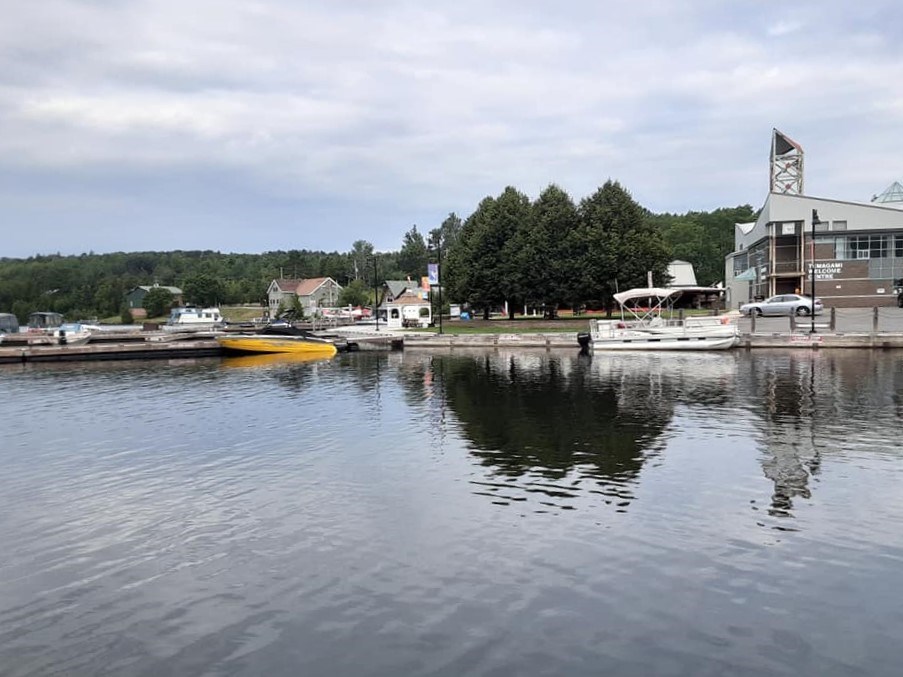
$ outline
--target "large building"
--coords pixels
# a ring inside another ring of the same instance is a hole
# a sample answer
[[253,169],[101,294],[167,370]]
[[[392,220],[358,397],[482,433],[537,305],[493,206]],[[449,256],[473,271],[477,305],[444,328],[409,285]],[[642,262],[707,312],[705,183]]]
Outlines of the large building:
[[772,141],[770,191],[755,223],[735,224],[735,251],[726,257],[725,280],[729,307],[736,308],[750,300],[785,293],[811,294],[813,261],[815,276],[815,293],[827,307],[867,307],[895,305],[894,280],[903,277],[903,186],[895,182],[868,204],[813,197],[803,194],[803,152],[800,146],[774,129]]

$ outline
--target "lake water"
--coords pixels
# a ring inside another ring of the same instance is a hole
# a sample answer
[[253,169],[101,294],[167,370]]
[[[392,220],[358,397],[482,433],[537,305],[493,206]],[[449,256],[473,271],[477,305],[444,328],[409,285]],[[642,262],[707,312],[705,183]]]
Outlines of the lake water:
[[324,362],[237,360],[0,366],[0,544],[0,675],[757,675],[900,675],[903,652],[903,353],[869,351],[580,356],[570,352],[483,352],[444,354],[410,351],[387,354],[346,354]]

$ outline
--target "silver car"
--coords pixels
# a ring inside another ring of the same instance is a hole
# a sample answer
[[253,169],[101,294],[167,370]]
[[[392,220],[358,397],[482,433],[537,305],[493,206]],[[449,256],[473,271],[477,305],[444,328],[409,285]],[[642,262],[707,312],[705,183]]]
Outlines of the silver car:
[[[809,315],[812,311],[812,301],[809,297],[796,294],[781,294],[769,298],[763,301],[745,304],[740,307],[740,313],[744,315],[770,316],[775,315]],[[814,301],[814,314],[819,314],[823,308],[821,300],[817,298]]]

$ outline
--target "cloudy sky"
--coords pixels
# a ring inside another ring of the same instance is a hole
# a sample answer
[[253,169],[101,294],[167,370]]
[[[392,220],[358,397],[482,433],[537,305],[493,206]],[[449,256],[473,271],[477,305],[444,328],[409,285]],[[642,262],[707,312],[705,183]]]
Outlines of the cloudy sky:
[[404,232],[415,224],[425,233],[450,212],[467,217],[481,198],[512,184],[533,198],[552,181],[580,200],[609,178],[619,180],[641,204],[656,212],[763,203],[766,191],[771,128],[776,127],[804,146],[807,194],[865,201],[903,175],[903,6],[899,2],[668,0],[609,2],[594,0],[433,0],[5,0],[0,33],[0,255],[189,249],[247,252],[301,248],[346,251],[360,238],[383,250],[399,249]]

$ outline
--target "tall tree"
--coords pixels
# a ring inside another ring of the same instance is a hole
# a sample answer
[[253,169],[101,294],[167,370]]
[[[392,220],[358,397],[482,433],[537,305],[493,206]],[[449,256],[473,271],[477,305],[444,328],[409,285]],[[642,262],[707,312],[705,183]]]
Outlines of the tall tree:
[[352,245],[352,249],[350,253],[352,268],[352,279],[357,280],[368,277],[366,272],[374,251],[374,247],[370,242],[363,240],[356,240]]
[[452,211],[439,227],[432,230],[429,235],[430,245],[434,247],[440,244],[444,253],[443,256],[454,246],[457,241],[463,226],[462,220]]
[[495,217],[496,205],[496,198],[486,197],[479,204],[477,208],[465,221],[456,242],[449,250],[446,268],[446,277],[450,300],[470,304],[474,309],[483,311],[484,318],[488,319],[492,307],[502,301],[496,277],[500,248],[493,238],[493,221]]
[[516,307],[532,295],[534,271],[528,270],[526,257],[531,215],[531,205],[529,197],[509,185],[497,198],[491,234],[487,241],[499,251],[496,268],[494,272],[501,297],[507,304],[509,318],[513,319]]
[[619,183],[609,180],[591,196],[581,201],[578,213],[580,221],[577,243],[584,252],[579,261],[578,276],[578,295],[585,300],[593,300],[611,306],[613,294],[618,290],[646,286],[648,270],[652,272],[655,283],[663,284],[670,256],[657,230],[648,225],[642,208]]
[[426,243],[423,236],[415,225],[404,235],[403,244],[398,256],[398,264],[404,274],[416,280],[426,274],[429,255]]
[[551,184],[543,191],[533,205],[531,225],[524,258],[524,269],[531,271],[532,297],[526,300],[543,304],[547,317],[556,318],[558,307],[567,303],[575,305],[574,279],[577,273],[574,263],[578,253],[576,233],[579,222],[576,206],[570,196],[558,186]]

